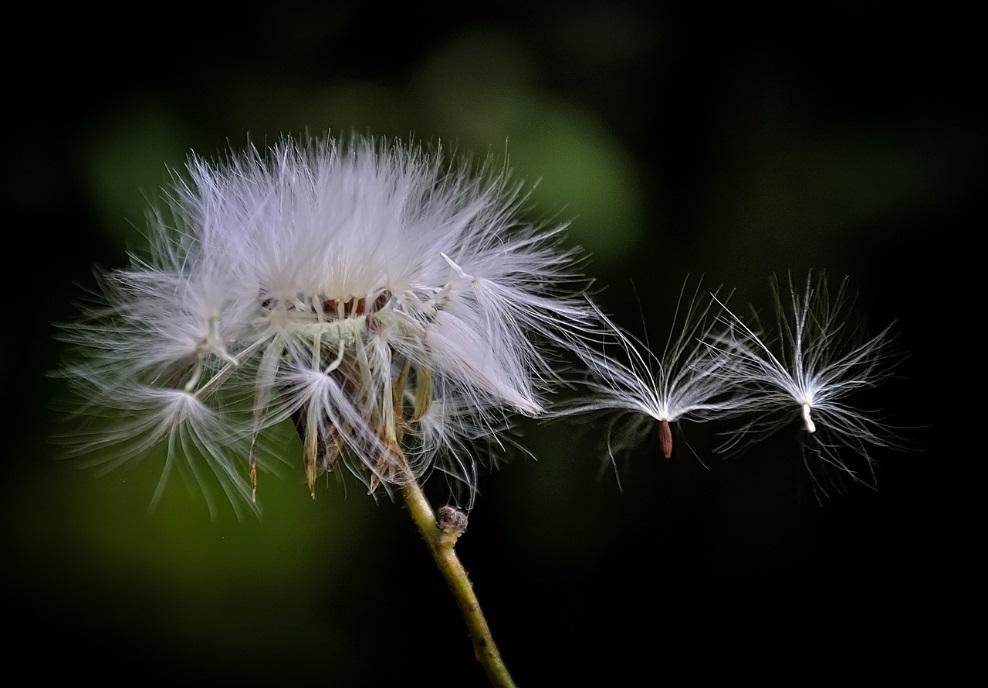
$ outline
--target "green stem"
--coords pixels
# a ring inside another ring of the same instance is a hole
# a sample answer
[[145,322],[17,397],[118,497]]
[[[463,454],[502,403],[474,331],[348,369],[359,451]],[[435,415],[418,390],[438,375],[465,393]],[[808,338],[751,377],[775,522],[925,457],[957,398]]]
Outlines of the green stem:
[[483,667],[491,684],[497,688],[516,688],[514,683],[501,657],[468,576],[453,547],[458,534],[446,533],[438,527],[433,510],[419,485],[412,477],[408,476],[409,481],[402,489],[402,494],[412,518],[426,542],[438,567],[446,580],[469,630],[473,642],[475,655]]

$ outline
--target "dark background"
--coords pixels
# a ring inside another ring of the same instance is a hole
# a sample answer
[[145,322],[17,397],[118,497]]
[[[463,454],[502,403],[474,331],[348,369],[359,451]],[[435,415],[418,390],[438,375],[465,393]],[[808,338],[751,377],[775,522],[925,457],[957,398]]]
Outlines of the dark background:
[[819,674],[953,672],[976,637],[960,630],[978,601],[965,586],[977,575],[963,558],[981,539],[968,533],[978,504],[970,498],[979,427],[949,421],[977,402],[977,344],[963,263],[985,226],[977,176],[986,153],[975,99],[985,89],[976,22],[941,3],[913,13],[888,5],[837,2],[813,7],[716,10],[690,5],[512,6],[485,17],[416,8],[397,12],[359,4],[246,8],[225,12],[156,4],[105,15],[34,10],[7,24],[4,213],[6,232],[4,375],[7,456],[0,495],[7,671],[24,668],[51,679],[192,680],[223,684],[305,680],[325,685],[483,685],[455,608],[401,505],[367,499],[357,485],[330,485],[309,501],[300,471],[262,481],[263,518],[237,522],[230,510],[211,522],[201,501],[176,481],[155,513],[147,514],[157,468],[147,464],[99,478],[55,458],[49,443],[59,385],[43,375],[59,363],[51,322],[72,317],[80,285],[92,286],[91,265],[121,266],[126,246],[139,247],[144,204],[190,149],[208,155],[287,132],[344,130],[444,141],[465,152],[507,154],[519,175],[536,182],[532,218],[573,219],[572,241],[590,249],[605,306],[634,331],[642,313],[654,338],[664,336],[682,280],[688,272],[737,288],[737,299],[767,307],[769,273],[814,267],[854,278],[862,317],[874,332],[893,319],[908,357],[874,402],[891,413],[918,451],[880,454],[879,490],[854,485],[818,504],[790,431],[730,461],[711,454],[716,427],[685,428],[707,467],[682,450],[667,463],[648,445],[623,464],[624,494],[609,474],[598,480],[600,427],[559,424],[522,426],[537,462],[522,457],[486,477],[460,549],[509,665],[521,685],[662,683],[679,674],[781,675],[799,681]]

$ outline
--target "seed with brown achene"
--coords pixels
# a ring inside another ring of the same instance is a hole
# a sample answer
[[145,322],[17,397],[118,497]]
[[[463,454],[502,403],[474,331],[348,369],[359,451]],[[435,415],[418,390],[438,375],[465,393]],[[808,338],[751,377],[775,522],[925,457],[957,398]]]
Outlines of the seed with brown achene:
[[665,459],[671,458],[673,443],[671,428],[668,420],[662,419],[659,423],[659,437],[660,447],[662,454]]

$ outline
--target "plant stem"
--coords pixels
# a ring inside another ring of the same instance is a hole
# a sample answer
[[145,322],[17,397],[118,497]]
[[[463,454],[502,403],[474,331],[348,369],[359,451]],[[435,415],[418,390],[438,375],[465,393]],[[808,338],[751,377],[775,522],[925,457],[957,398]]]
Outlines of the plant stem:
[[432,508],[416,480],[408,475],[409,482],[402,487],[402,494],[412,518],[426,542],[439,569],[446,580],[469,630],[473,643],[476,657],[483,667],[491,684],[498,688],[516,688],[514,683],[501,657],[468,576],[454,549],[457,533],[448,533],[439,528]]

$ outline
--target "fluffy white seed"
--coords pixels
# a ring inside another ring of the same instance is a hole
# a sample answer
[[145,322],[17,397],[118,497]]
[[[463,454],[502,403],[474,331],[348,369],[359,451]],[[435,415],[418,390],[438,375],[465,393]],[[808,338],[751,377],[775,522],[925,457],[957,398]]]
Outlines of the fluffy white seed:
[[[721,343],[732,355],[731,371],[737,386],[748,390],[751,420],[736,430],[721,448],[726,451],[742,448],[773,433],[798,418],[806,434],[803,447],[812,455],[859,482],[874,484],[872,447],[902,447],[889,428],[875,413],[854,406],[852,397],[863,389],[872,387],[889,375],[896,359],[890,354],[890,331],[888,327],[869,339],[858,335],[846,277],[833,297],[829,292],[826,275],[810,273],[801,288],[797,288],[789,276],[784,293],[773,278],[776,312],[776,331],[765,337],[725,306],[725,322],[731,332]],[[818,469],[805,453],[803,458],[819,490],[826,491]],[[854,455],[864,460],[859,468],[849,460]]]
[[690,296],[685,293],[689,282],[684,282],[668,337],[660,354],[655,354],[598,310],[597,315],[608,326],[609,335],[601,351],[579,348],[578,353],[592,373],[585,383],[589,395],[564,408],[560,413],[569,414],[613,411],[618,413],[612,421],[608,438],[608,452],[611,459],[617,454],[640,444],[650,435],[657,440],[661,453],[668,459],[673,449],[671,424],[681,420],[703,421],[737,412],[745,403],[746,399],[739,388],[732,388],[733,377],[729,373],[730,355],[714,346],[719,338],[715,330],[717,323],[713,300],[701,296],[699,282]]

